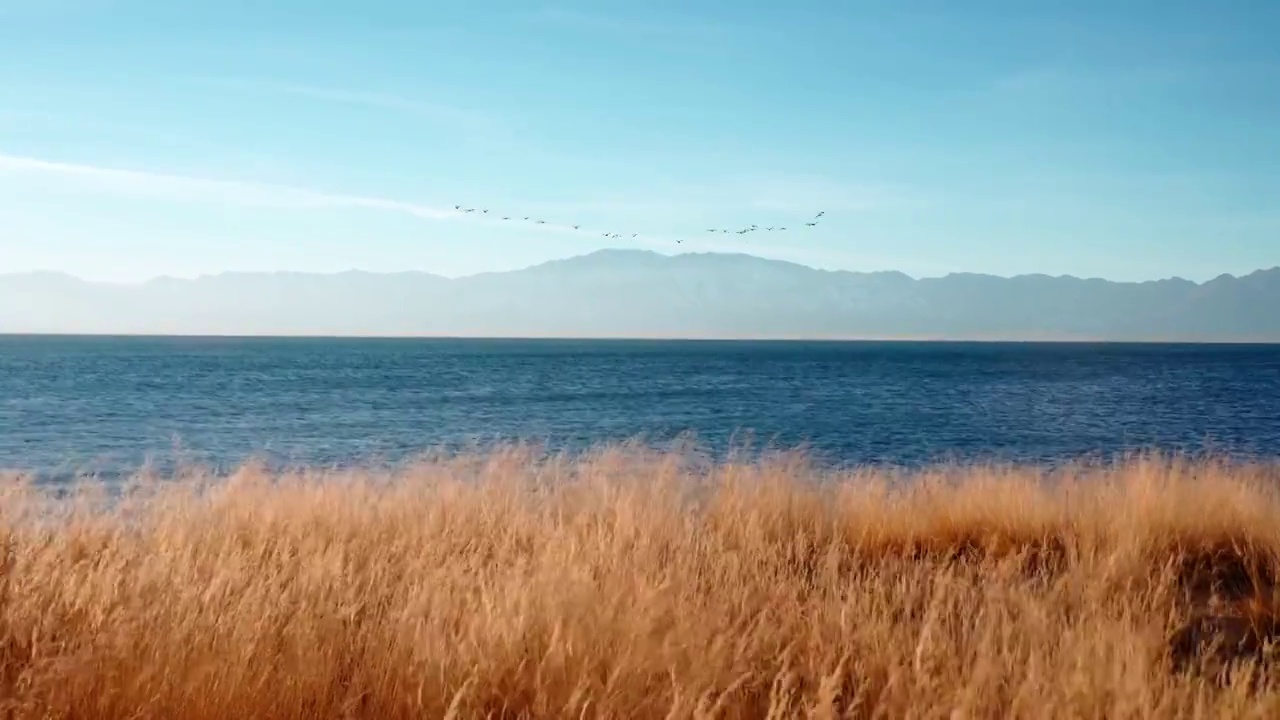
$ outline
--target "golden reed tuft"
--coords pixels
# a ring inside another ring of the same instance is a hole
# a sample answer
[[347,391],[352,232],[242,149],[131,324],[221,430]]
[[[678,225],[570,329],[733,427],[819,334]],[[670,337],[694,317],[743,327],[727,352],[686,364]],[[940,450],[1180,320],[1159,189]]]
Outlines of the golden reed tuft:
[[1153,457],[1062,469],[946,466],[909,474],[824,471],[793,455],[712,464],[686,452],[657,453],[623,445],[569,458],[518,447],[421,462],[397,473],[320,471],[273,475],[249,465],[226,479],[142,482],[122,498],[84,494],[69,502],[15,480],[0,495],[0,715],[17,718],[785,718],[1184,718],[1280,717],[1280,670],[1254,659],[1221,676],[1181,669],[1171,640],[1193,617],[1248,606],[1250,619],[1270,614],[1280,543],[1279,474],[1274,467]]

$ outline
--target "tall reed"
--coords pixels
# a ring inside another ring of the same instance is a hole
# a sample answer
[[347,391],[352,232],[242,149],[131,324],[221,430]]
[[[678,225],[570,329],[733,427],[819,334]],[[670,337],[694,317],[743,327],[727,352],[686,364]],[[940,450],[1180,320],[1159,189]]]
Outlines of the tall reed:
[[423,461],[399,472],[318,471],[273,474],[251,464],[228,477],[143,482],[120,497],[89,493],[61,501],[22,481],[9,482],[0,497],[0,708],[10,717],[74,718],[563,717],[706,718],[812,717],[1025,718],[1280,717],[1280,669],[1244,664],[1225,682],[1171,666],[1167,639],[1196,608],[1216,601],[1270,608],[1280,542],[1279,474],[1270,466],[1139,456],[1114,465],[1062,468],[949,466],[908,473],[821,470],[795,455],[706,463],[691,455],[611,446],[583,456],[546,456],[522,447]]

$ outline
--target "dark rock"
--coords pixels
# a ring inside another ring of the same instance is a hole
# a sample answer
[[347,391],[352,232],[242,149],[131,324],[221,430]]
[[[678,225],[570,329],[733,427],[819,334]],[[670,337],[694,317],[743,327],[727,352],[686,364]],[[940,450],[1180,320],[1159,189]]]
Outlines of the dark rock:
[[1205,614],[1194,617],[1179,628],[1171,637],[1169,643],[1170,658],[1176,672],[1201,671],[1213,674],[1220,683],[1224,682],[1232,669],[1251,660],[1262,666],[1270,663],[1273,658],[1270,647],[1280,636],[1280,631],[1275,622],[1244,615]]

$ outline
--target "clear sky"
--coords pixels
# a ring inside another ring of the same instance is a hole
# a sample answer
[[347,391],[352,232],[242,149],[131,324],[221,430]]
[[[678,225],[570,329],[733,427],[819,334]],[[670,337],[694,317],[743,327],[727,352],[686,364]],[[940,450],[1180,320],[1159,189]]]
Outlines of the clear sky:
[[[606,247],[740,251],[828,268],[897,269],[919,277],[957,271],[1069,274],[1127,280],[1179,276],[1197,280],[1280,264],[1280,2],[896,0],[765,3],[736,0],[612,2],[337,0],[0,0],[0,272],[51,268],[94,279],[129,280],[241,270],[425,270],[450,275],[513,268]],[[788,225],[788,232],[711,236],[706,227]],[[488,217],[455,213],[454,204],[493,209]],[[545,226],[492,219],[502,215],[546,219]],[[820,209],[827,214],[816,228],[801,224]]]

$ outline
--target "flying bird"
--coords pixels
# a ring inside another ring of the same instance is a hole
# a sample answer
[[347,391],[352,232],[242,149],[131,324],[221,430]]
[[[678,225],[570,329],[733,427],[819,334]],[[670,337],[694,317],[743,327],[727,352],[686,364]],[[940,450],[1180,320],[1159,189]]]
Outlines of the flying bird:
[[[779,232],[787,231],[787,227],[779,226],[772,226],[762,227],[757,224],[753,223],[738,230],[733,230],[722,228],[706,228],[705,232],[727,234],[731,232],[740,235],[758,231]],[[465,213],[473,213],[478,210],[483,214],[490,214],[490,208],[465,208],[459,204],[455,204],[452,209]],[[810,221],[804,223],[805,227],[815,227],[819,224],[819,220],[825,216],[826,211],[818,211]],[[529,216],[524,216],[521,220],[533,222],[540,225],[550,224],[545,220],[535,219]],[[601,237],[614,238],[625,237],[623,233],[604,232]],[[508,221],[518,219],[514,216],[508,216],[504,215],[499,218],[504,221]],[[582,224],[574,224],[570,226],[574,231],[582,228]],[[638,238],[639,233],[629,233],[630,238]],[[676,242],[683,242],[681,239]]]

